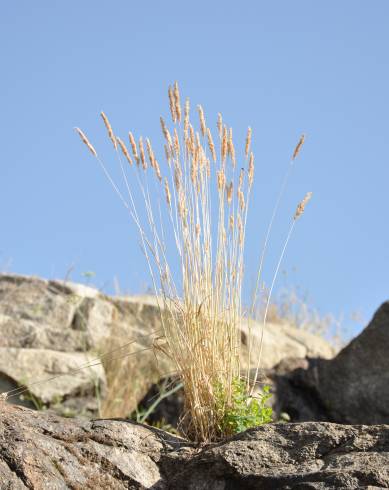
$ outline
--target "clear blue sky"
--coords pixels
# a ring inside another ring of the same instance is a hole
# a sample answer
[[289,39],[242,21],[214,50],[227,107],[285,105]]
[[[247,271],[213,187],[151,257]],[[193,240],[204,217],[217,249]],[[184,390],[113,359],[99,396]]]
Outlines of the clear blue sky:
[[[347,324],[352,311],[361,312],[367,321],[388,295],[389,228],[386,221],[388,214],[389,151],[388,102],[389,80],[389,2],[352,0],[302,1],[166,1],[20,1],[0,4],[0,37],[1,63],[0,96],[1,118],[0,173],[1,189],[0,266],[17,273],[62,278],[73,263],[72,280],[83,280],[82,272],[95,271],[94,283],[112,292],[115,275],[123,289],[134,293],[143,291],[150,283],[134,229],[94,160],[88,155],[72,129],[81,126],[106,157],[114,159],[98,116],[100,110],[105,110],[120,135],[131,129],[160,143],[159,115],[168,115],[166,93],[169,84],[178,79],[183,94],[191,97],[192,105],[202,103],[210,122],[220,110],[233,128],[235,139],[243,138],[248,124],[252,126],[257,166],[255,192],[249,222],[246,263],[248,284],[277,192],[292,150],[302,131],[307,134],[306,144],[297,164],[272,237],[265,275],[269,281],[297,202],[308,191],[314,192],[313,202],[296,228],[283,265],[289,284],[299,285],[323,313],[343,314]],[[285,283],[281,275],[277,288]]]

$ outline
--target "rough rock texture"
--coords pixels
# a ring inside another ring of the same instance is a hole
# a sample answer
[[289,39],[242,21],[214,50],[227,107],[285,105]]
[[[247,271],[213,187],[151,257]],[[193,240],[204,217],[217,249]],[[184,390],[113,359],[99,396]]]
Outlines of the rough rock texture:
[[[118,398],[132,400],[126,408],[128,412],[135,409],[137,404],[146,394],[149,388],[165,374],[173,372],[175,367],[165,358],[159,356],[157,362],[153,350],[143,350],[150,347],[153,332],[157,334],[161,329],[158,305],[155,298],[150,296],[111,298],[90,287],[63,281],[49,281],[33,277],[2,274],[0,278],[0,391],[7,391],[18,385],[52,377],[76,369],[99,354],[116,349],[116,357],[123,358],[130,352],[143,351],[129,367],[128,378],[132,380],[131,392],[118,393]],[[106,383],[104,370],[96,366],[83,371],[78,371],[52,382],[33,385],[29,397],[48,407],[83,412],[96,415],[98,406],[95,394],[97,389],[103,396]],[[329,358],[335,354],[333,350],[323,339],[284,325],[267,325],[264,339],[262,361],[263,367],[270,368],[286,357],[302,357],[311,356]],[[253,324],[253,333],[259,341],[261,331],[259,324]],[[242,326],[242,339],[247,341],[247,324]],[[135,341],[124,350],[118,348],[131,340]],[[259,342],[253,352],[253,363],[259,346]],[[115,413],[115,407],[110,407],[110,413]],[[243,361],[248,357],[244,354]]]
[[388,423],[389,419],[389,356],[388,352],[389,340],[389,302],[385,302],[378,310],[369,324],[360,335],[353,340],[331,361],[317,360],[311,363],[309,370],[309,383],[315,386],[321,401],[333,421],[341,421],[345,423],[362,423],[371,424]]
[[389,426],[347,426],[328,423],[273,424],[252,429],[221,443],[198,447],[170,434],[124,420],[106,420],[84,421],[63,419],[53,414],[33,411],[20,407],[4,404],[0,412],[0,488],[9,490],[30,489],[178,489],[183,490],[276,489],[360,489],[389,487]]
[[[103,367],[93,362],[92,356],[79,352],[70,353],[54,351],[46,349],[0,348],[0,371],[2,375],[0,379],[0,392],[7,391],[17,388],[17,384],[11,380],[17,379],[24,384],[36,383],[30,388],[28,398],[33,398],[38,405],[42,404],[46,405],[55,404],[62,405],[62,413],[78,412],[79,407],[75,400],[82,401],[83,408],[93,414],[96,408],[96,390],[98,385],[101,395],[104,395],[105,383],[105,375]],[[89,366],[74,373],[75,366],[85,366]],[[38,382],[50,378],[50,382]]]
[[340,351],[336,357],[330,360],[320,359],[285,359],[268,373],[273,383],[276,394],[277,404],[276,409],[277,413],[283,411],[288,413],[294,421],[319,420],[353,424],[380,424],[389,422],[389,357],[388,353],[389,337],[389,302],[385,302],[378,310],[365,330]]
[[8,405],[1,411],[0,420],[0,488],[19,489],[56,489],[151,488],[162,478],[157,464],[164,444],[163,436],[158,437],[149,429],[132,423],[112,420],[85,422],[60,418],[48,413],[34,412],[24,408]]
[[[336,351],[331,345],[322,338],[300,329],[295,328],[285,324],[268,323],[265,327],[263,338],[261,361],[261,369],[269,369],[277,365],[282,359],[291,357],[298,358],[304,358],[306,357],[330,359],[335,355]],[[252,333],[254,340],[251,367],[256,365],[256,360],[259,355],[262,329],[261,325],[256,322],[251,322]],[[246,345],[248,337],[248,325],[246,320],[242,325],[242,336],[243,344]],[[247,353],[243,351],[243,356],[242,363],[243,367],[247,367],[246,361],[248,357]]]
[[[127,348],[116,350],[115,356],[123,358],[129,353],[150,347],[150,334],[161,328],[155,305],[130,299],[112,299],[87,286],[59,281],[47,281],[38,278],[3,274],[0,278],[0,391],[7,391],[21,384],[30,383],[51,378],[64,373],[70,373],[46,383],[33,384],[27,396],[36,404],[58,409],[62,413],[96,414],[98,408],[97,389],[100,397],[105,395],[106,379],[103,367],[95,362],[93,367],[77,370],[100,354],[128,343]],[[169,370],[162,358],[157,365],[153,352],[142,352],[141,360],[134,364],[134,379],[149,379],[149,384],[158,380],[161,374]],[[136,396],[140,398],[146,393],[141,382]],[[14,402],[25,404],[27,402],[12,398]],[[134,393],[138,388],[134,381]]]

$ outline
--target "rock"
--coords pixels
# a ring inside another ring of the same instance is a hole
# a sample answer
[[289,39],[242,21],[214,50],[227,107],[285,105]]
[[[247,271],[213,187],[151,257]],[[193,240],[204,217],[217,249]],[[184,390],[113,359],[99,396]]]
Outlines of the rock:
[[83,422],[78,420],[62,419],[49,413],[34,412],[24,408],[5,405],[0,413],[0,488],[68,489],[92,489],[151,488],[161,480],[161,474],[157,463],[164,445],[168,445],[163,436],[159,436],[148,428],[125,421],[89,421]]
[[[332,358],[336,352],[332,346],[322,338],[302,330],[289,325],[269,323],[264,327],[261,361],[261,369],[269,369],[275,366],[284,358],[294,358],[317,357],[328,359]],[[260,350],[260,346],[262,335],[262,326],[257,322],[251,322],[252,335],[254,339],[254,347],[252,352],[251,367],[256,366]],[[243,346],[247,346],[249,329],[247,320],[242,322],[242,334]],[[242,362],[243,367],[247,369],[247,364],[248,354],[247,349],[243,349]]]
[[46,349],[69,352],[90,350],[97,347],[110,336],[110,324],[113,314],[113,305],[102,298],[96,300],[97,292],[91,288],[76,286],[55,281],[47,281],[37,278],[2,274],[0,278],[0,347],[8,347]]
[[380,307],[367,327],[353,340],[331,361],[318,360],[310,362],[310,367],[305,377],[306,383],[315,386],[319,399],[329,414],[329,420],[338,421],[345,423],[381,424],[389,422],[389,356],[388,352],[389,340],[389,301]]
[[248,430],[223,443],[210,446],[191,458],[173,478],[170,482],[169,489],[256,489],[352,489],[367,488],[368,484],[380,488],[389,488],[389,426],[344,426],[327,423],[306,423],[304,424],[271,424]]
[[[126,401],[125,409],[127,413],[132,411],[151,385],[165,373],[173,370],[171,363],[161,356],[157,361],[151,347],[152,341],[161,329],[158,308],[150,298],[142,298],[143,303],[133,298],[112,299],[87,286],[60,281],[47,281],[40,278],[2,274],[0,280],[0,389],[6,391],[26,382],[40,381],[76,369],[90,359],[96,359],[98,355],[113,351],[110,355],[103,356],[104,368],[109,370],[113,366],[117,372],[123,368],[133,382],[124,387],[121,379],[116,386],[110,378],[109,383],[115,391],[112,404],[121,399]],[[56,408],[61,398],[69,414],[79,410],[83,413],[97,414],[97,401],[95,380],[90,376],[97,374],[100,396],[104,394],[105,378],[104,369],[100,366],[34,386],[27,398],[34,398],[35,404]],[[123,403],[118,406],[103,406],[103,410],[115,415],[115,410],[123,414]],[[128,355],[141,350],[141,355]]]
[[272,381],[276,399],[275,407],[276,413],[287,412],[293,421],[319,420],[350,424],[380,424],[389,422],[389,356],[387,350],[389,343],[389,301],[380,307],[367,327],[332,359],[313,358],[309,359],[285,359],[277,366],[267,373]]
[[360,489],[389,487],[389,426],[349,426],[327,423],[271,424],[251,429],[225,441],[201,446],[196,446],[182,439],[162,431],[125,420],[101,420],[87,421],[63,419],[51,413],[44,413],[5,404],[0,409],[0,488],[15,489],[125,489],[184,490],[257,489]]
[[[153,349],[153,339],[162,334],[159,306],[156,296],[109,297],[90,287],[63,281],[49,281],[33,277],[2,274],[0,278],[0,347],[3,360],[0,364],[0,378],[3,386],[15,386],[27,380],[41,379],[70,370],[71,364],[75,370],[84,360],[84,355],[94,359],[101,353],[108,384],[108,396],[102,402],[102,413],[117,416],[127,415],[131,413],[153,385],[163,377],[176,371],[173,363],[159,352]],[[324,340],[302,331],[285,325],[268,324],[265,329],[262,360],[262,367],[272,368],[284,358],[314,356],[329,358],[334,355],[334,350]],[[58,381],[51,387],[52,382],[38,384],[31,395],[52,409],[57,406],[58,397],[62,397],[70,407],[82,407],[82,398],[78,395],[83,391],[89,393],[93,391],[94,385],[85,386],[85,379],[78,375],[74,378],[79,389],[72,382],[66,390],[65,385],[70,376]],[[257,340],[251,360],[251,366],[256,365],[259,352],[260,325],[253,322],[253,333]],[[248,354],[247,349],[248,326],[244,321],[242,327],[243,351],[242,360],[243,368],[247,367]],[[92,401],[89,395],[85,399],[85,413],[90,411]],[[20,365],[10,360],[19,352]],[[100,385],[104,385],[103,378],[99,373]],[[58,361],[52,370],[55,357]],[[57,389],[61,383],[63,388]]]
[[[29,406],[40,408],[47,406],[56,407],[60,413],[75,414],[86,416],[90,416],[98,412],[98,395],[103,397],[106,390],[106,382],[105,373],[102,365],[96,365],[96,360],[90,355],[78,352],[71,353],[54,351],[46,349],[32,349],[0,348],[0,371],[7,382],[3,386],[0,378],[0,391],[8,391],[16,388],[20,384],[29,386],[28,393],[24,393],[24,399],[30,400]],[[13,379],[17,379],[19,384],[9,381]],[[76,368],[89,365],[83,370]],[[10,398],[15,403],[19,399]],[[45,382],[48,378],[51,382]]]
[[282,420],[286,415],[291,422],[319,421],[329,421],[329,415],[326,409],[321,402],[318,396],[314,385],[310,385],[307,381],[309,377],[307,373],[312,361],[306,358],[286,358],[273,368],[266,371],[266,380],[272,388],[272,397],[270,400],[273,411],[273,416],[274,420]]

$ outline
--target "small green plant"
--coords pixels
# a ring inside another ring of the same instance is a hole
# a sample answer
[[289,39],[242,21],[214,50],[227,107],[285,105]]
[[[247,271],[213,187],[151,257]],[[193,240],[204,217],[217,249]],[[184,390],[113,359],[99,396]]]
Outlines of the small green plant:
[[230,401],[228,401],[227,396],[221,385],[216,387],[215,394],[216,409],[220,414],[220,421],[219,423],[220,433],[224,435],[232,435],[262,424],[272,422],[272,408],[266,406],[266,402],[271,398],[270,387],[264,385],[262,394],[255,396],[249,396],[247,389],[247,384],[243,379],[236,378],[232,381]]

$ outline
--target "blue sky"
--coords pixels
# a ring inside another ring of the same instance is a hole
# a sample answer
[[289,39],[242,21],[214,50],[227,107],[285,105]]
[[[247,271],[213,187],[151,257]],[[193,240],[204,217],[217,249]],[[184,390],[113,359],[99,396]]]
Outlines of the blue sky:
[[0,172],[1,190],[0,267],[17,273],[62,279],[72,266],[71,279],[85,282],[82,272],[95,271],[94,283],[108,292],[113,291],[113,277],[117,277],[123,292],[143,292],[150,284],[144,259],[139,247],[136,232],[95,162],[74,134],[73,126],[82,127],[107,160],[115,162],[98,115],[104,109],[119,134],[124,135],[130,129],[160,143],[159,115],[168,115],[166,93],[168,85],[178,79],[182,94],[203,105],[209,121],[215,121],[219,110],[234,129],[235,140],[243,139],[248,124],[253,128],[256,163],[255,195],[249,216],[246,261],[247,285],[257,261],[258,251],[288,161],[301,132],[307,133],[306,143],[295,168],[275,226],[266,263],[265,278],[270,281],[296,204],[308,190],[314,192],[312,203],[295,230],[282,267],[277,290],[286,284],[299,287],[322,312],[344,316],[344,323],[360,330],[349,319],[353,312],[361,313],[366,322],[388,295],[389,228],[385,223],[388,214],[387,193],[389,178],[388,98],[389,76],[389,3],[385,1],[257,1],[171,2],[92,1],[23,1],[1,3],[0,12],[1,77],[0,82],[1,121]]

